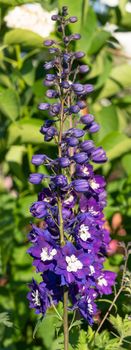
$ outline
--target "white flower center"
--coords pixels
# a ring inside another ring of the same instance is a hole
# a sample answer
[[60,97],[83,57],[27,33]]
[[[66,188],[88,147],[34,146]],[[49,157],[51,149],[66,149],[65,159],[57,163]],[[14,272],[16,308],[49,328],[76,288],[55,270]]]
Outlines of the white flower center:
[[80,227],[79,231],[79,235],[82,240],[85,241],[92,236],[90,234],[89,231],[89,227],[86,225],[82,224]]
[[83,172],[85,175],[89,175],[89,171],[87,167],[85,165],[83,168]]
[[102,277],[104,276],[100,276],[98,279],[98,285],[101,286],[105,286],[105,288],[108,284],[105,278]]
[[94,269],[93,265],[91,265],[89,266],[90,270],[90,274],[88,275],[93,275],[95,273],[95,269]]
[[74,198],[73,195],[70,195],[65,201],[64,199],[64,204],[68,204],[67,205],[71,203],[72,202]]
[[56,249],[52,249],[49,253],[48,248],[42,248],[42,251],[40,255],[42,261],[52,260],[53,258],[57,253]]
[[87,298],[88,308],[89,313],[93,313],[93,308],[91,304],[91,300],[88,296]]
[[99,188],[99,184],[97,183],[96,182],[96,181],[92,179],[92,180],[89,181],[89,183],[92,189],[94,190]]
[[66,256],[66,259],[65,259],[67,263],[67,271],[70,272],[75,272],[80,269],[82,269],[83,265],[80,260],[78,260],[76,256],[73,254],[70,256]]
[[39,291],[37,290],[35,291],[33,291],[32,294],[32,300],[36,306],[40,306],[41,305],[39,295]]
[[90,214],[94,215],[98,215],[99,212],[94,210],[93,206],[89,208],[89,210]]

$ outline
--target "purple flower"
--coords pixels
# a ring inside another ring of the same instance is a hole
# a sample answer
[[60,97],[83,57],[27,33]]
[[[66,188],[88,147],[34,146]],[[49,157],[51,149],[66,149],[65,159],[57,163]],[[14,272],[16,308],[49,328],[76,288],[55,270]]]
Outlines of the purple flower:
[[97,288],[100,294],[111,294],[112,292],[112,286],[114,285],[116,277],[116,273],[109,271],[102,271],[100,275],[97,280]]
[[43,316],[45,314],[47,309],[49,308],[50,304],[48,296],[46,287],[44,282],[41,282],[39,285],[33,278],[32,283],[29,284],[30,291],[27,296],[28,300],[29,300],[29,304],[30,308],[35,308],[37,314],[42,313]]
[[38,201],[33,204],[32,205],[30,208],[30,213],[31,211],[32,215],[38,218],[43,218],[47,213],[47,207],[46,203],[45,203],[42,201]]
[[62,275],[63,277],[63,283],[68,285],[69,284],[75,282],[75,280],[80,280],[85,277],[85,273],[88,273],[89,267],[90,258],[81,250],[77,250],[72,243],[68,242],[64,247],[59,250],[58,255],[56,270],[56,273]]
[[[95,122],[92,114],[84,114],[80,111],[86,108],[86,96],[94,90],[92,84],[82,84],[78,79],[79,74],[88,73],[89,67],[76,61],[86,56],[82,51],[72,52],[72,40],[80,40],[80,33],[70,34],[66,26],[77,21],[77,16],[67,17],[68,13],[67,6],[63,6],[60,15],[53,15],[52,20],[57,21],[59,34],[62,38],[57,42],[52,39],[46,39],[45,44],[50,54],[54,54],[53,60],[44,63],[46,73],[44,85],[50,88],[45,93],[48,98],[58,99],[52,104],[46,102],[40,103],[39,109],[46,112],[46,119],[40,130],[47,142],[54,138],[55,147],[51,158],[44,154],[37,154],[32,156],[32,164],[37,165],[45,164],[50,175],[36,173],[30,175],[29,181],[34,184],[40,184],[43,178],[48,180],[38,195],[38,200],[31,205],[30,211],[33,217],[42,221],[42,226],[33,224],[28,236],[31,246],[27,251],[32,257],[36,272],[41,273],[41,283],[37,284],[34,280],[30,285],[30,290],[28,297],[31,307],[35,308],[37,313],[45,313],[53,302],[55,306],[59,301],[64,302],[63,294],[66,287],[68,291],[70,310],[77,309],[84,318],[92,325],[97,310],[95,300],[99,295],[111,293],[116,275],[112,272],[103,270],[103,265],[108,249],[110,238],[109,232],[104,227],[104,218],[103,209],[106,204],[105,180],[103,176],[94,174],[93,167],[90,162],[103,163],[107,160],[105,151],[100,147],[96,148],[93,141],[86,136],[99,130],[99,125]],[[62,50],[59,48],[62,40]]]

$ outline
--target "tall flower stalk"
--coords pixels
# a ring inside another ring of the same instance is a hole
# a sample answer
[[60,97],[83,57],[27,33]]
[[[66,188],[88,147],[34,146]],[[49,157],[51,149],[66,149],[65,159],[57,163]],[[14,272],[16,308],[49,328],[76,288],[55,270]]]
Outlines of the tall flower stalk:
[[45,41],[45,45],[53,56],[52,60],[44,64],[44,68],[47,72],[44,83],[47,88],[46,97],[56,99],[56,103],[47,103],[43,102],[39,105],[39,109],[48,113],[49,117],[41,127],[40,131],[44,136],[44,140],[48,142],[53,140],[57,148],[56,158],[51,158],[46,154],[37,154],[32,157],[32,163],[37,166],[44,164],[50,172],[49,176],[38,172],[30,175],[29,181],[33,184],[42,184],[42,190],[38,195],[38,199],[30,208],[31,214],[44,222],[43,230],[34,224],[28,238],[32,244],[28,251],[33,258],[33,264],[43,280],[38,284],[34,279],[30,285],[29,299],[31,308],[35,308],[37,313],[45,315],[46,311],[53,304],[55,308],[59,301],[63,302],[64,349],[68,350],[69,336],[68,309],[77,310],[92,326],[97,309],[95,301],[99,295],[111,293],[111,288],[115,280],[115,274],[110,271],[105,271],[103,267],[110,238],[109,233],[104,227],[104,220],[103,209],[106,204],[105,179],[99,175],[95,175],[93,169],[93,163],[103,163],[108,160],[102,147],[96,147],[89,136],[99,130],[99,126],[95,121],[93,115],[85,113],[87,95],[93,91],[93,85],[79,83],[79,77],[83,74],[88,72],[89,67],[79,62],[85,55],[82,51],[72,52],[72,42],[80,39],[80,33],[66,35],[67,24],[77,22],[77,17],[68,17],[67,7],[63,7],[61,15],[53,15],[52,20],[58,22],[58,30],[62,39],[58,42],[50,39]]

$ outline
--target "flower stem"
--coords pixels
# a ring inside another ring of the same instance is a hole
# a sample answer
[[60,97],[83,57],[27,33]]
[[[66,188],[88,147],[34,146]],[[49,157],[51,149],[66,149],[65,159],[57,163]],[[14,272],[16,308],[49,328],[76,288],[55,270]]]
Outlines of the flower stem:
[[68,302],[68,291],[66,287],[64,287],[64,312],[63,316],[64,330],[64,350],[68,350],[69,338],[68,322],[68,308],[67,310]]

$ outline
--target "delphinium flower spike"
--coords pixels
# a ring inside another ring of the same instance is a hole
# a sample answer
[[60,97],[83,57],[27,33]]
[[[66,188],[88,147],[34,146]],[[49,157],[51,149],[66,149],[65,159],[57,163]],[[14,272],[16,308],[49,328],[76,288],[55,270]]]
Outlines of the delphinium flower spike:
[[33,258],[33,264],[36,268],[36,272],[41,273],[41,284],[36,283],[34,279],[30,285],[29,299],[31,308],[35,308],[37,313],[45,314],[47,309],[53,304],[57,305],[61,300],[64,305],[64,326],[65,350],[68,350],[68,305],[73,310],[77,309],[84,318],[92,325],[97,309],[95,301],[98,295],[110,294],[115,280],[115,273],[103,270],[103,264],[110,239],[108,231],[104,229],[104,220],[103,209],[106,204],[105,179],[99,175],[95,175],[93,169],[93,163],[103,163],[107,161],[106,152],[100,147],[96,147],[92,140],[88,140],[90,135],[99,130],[99,126],[95,121],[93,115],[80,113],[85,110],[87,95],[93,91],[93,85],[79,83],[79,74],[87,73],[89,69],[86,65],[79,62],[85,55],[82,51],[72,52],[70,42],[81,39],[78,33],[66,35],[66,27],[68,23],[74,23],[78,20],[75,16],[68,18],[67,7],[63,7],[61,14],[52,16],[52,20],[58,22],[58,30],[61,35],[61,43],[54,40],[46,40],[44,44],[53,56],[52,60],[44,63],[44,68],[47,72],[45,79],[45,85],[48,89],[45,95],[51,99],[56,99],[56,103],[47,103],[43,102],[39,105],[39,109],[47,112],[48,118],[41,127],[40,131],[44,136],[44,140],[48,142],[52,140],[57,147],[58,153],[56,159],[52,159],[46,154],[37,154],[32,157],[32,163],[37,166],[44,164],[52,172],[50,176],[38,173],[31,174],[29,179],[31,183],[36,184],[42,183],[43,187],[36,202],[30,208],[31,214],[36,218],[44,221],[44,228],[42,229],[33,224],[28,238],[32,244],[28,251]]

